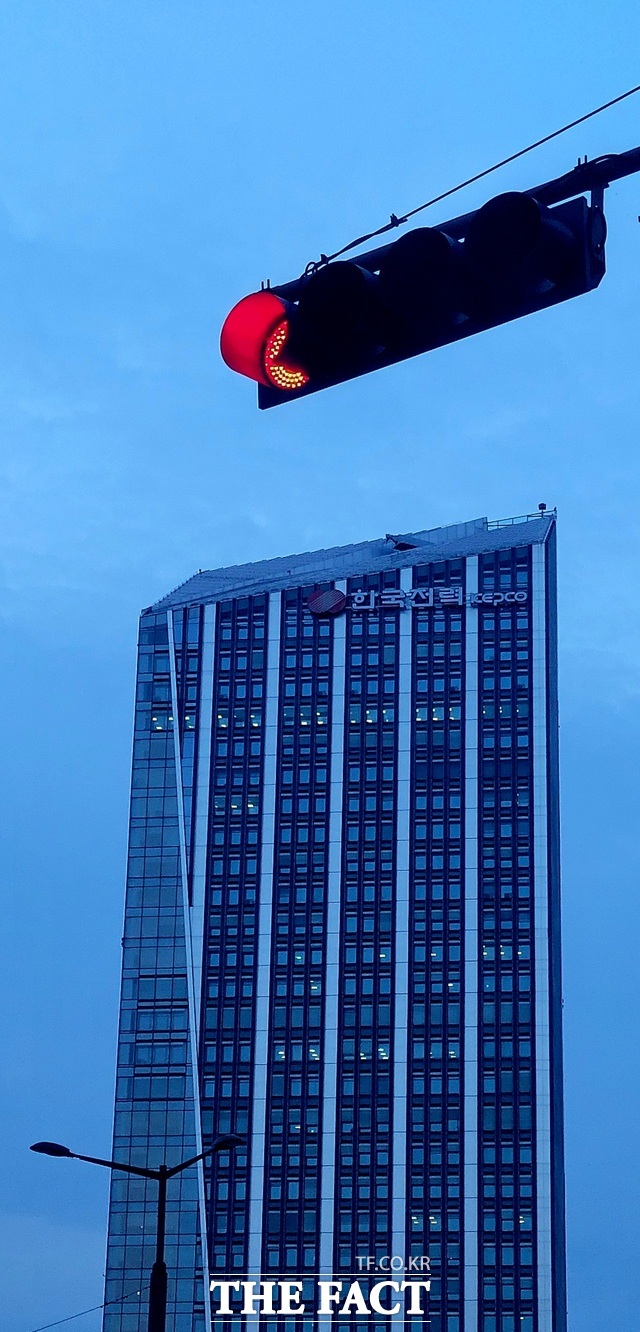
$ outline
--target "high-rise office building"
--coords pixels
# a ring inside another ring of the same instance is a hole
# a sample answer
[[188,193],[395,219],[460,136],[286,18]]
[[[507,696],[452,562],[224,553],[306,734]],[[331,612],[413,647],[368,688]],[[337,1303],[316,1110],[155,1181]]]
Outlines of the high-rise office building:
[[[139,1164],[180,1161],[232,1130],[248,1144],[186,1171],[168,1185],[169,1332],[203,1332],[209,1325],[209,1274],[229,1280],[299,1278],[305,1287],[323,1273],[347,1285],[368,1260],[388,1275],[429,1255],[432,1277],[426,1315],[408,1321],[431,1332],[565,1332],[565,1290],[556,665],[555,517],[546,512],[504,522],[475,522],[198,574],[141,616],[113,1155]],[[105,1299],[107,1332],[137,1332],[143,1321],[155,1226],[154,1183],[113,1175]],[[301,1317],[264,1319],[264,1327],[317,1327]]]

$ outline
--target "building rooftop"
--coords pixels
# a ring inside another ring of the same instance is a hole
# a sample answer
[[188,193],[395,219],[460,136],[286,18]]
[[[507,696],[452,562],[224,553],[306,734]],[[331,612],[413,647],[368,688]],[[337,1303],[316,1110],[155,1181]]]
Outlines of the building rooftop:
[[484,517],[465,522],[408,534],[389,534],[375,540],[212,570],[200,571],[148,608],[143,613],[243,596],[324,582],[444,559],[462,557],[519,545],[532,545],[544,542],[555,520],[555,510],[546,510],[532,515],[491,521]]

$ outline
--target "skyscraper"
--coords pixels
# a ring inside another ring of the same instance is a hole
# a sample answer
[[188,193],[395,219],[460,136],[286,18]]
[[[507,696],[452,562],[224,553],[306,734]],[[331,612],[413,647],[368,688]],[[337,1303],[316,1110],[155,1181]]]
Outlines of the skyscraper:
[[[245,1136],[247,1147],[185,1172],[169,1184],[168,1245],[170,1332],[202,1332],[209,1323],[209,1278],[268,1280],[291,1274],[308,1284],[324,1273],[347,1284],[366,1262],[385,1272],[430,1257],[429,1315],[409,1321],[432,1332],[566,1332],[565,1291],[556,662],[555,515],[547,512],[497,523],[485,520],[198,574],[141,615],[113,1155],[139,1164],[179,1161],[231,1129]],[[138,1332],[152,1256],[155,1184],[113,1176],[106,1291],[105,1319],[105,1332]],[[316,1327],[302,1316],[286,1326]]]

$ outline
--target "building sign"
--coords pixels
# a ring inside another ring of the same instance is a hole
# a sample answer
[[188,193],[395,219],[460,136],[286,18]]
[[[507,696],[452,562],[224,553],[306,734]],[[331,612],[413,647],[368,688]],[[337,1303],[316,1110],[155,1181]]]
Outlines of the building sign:
[[[231,1280],[211,1274],[210,1283],[213,1319],[237,1316],[254,1318],[264,1316],[285,1315],[289,1317],[308,1315],[330,1317],[334,1315],[371,1318],[376,1315],[398,1320],[403,1326],[412,1317],[424,1319],[430,1290],[429,1259],[412,1260],[414,1270],[425,1270],[422,1278],[409,1274],[407,1280],[404,1260],[400,1259],[400,1269],[390,1261],[385,1270],[380,1260],[375,1265],[378,1270],[396,1271],[395,1279],[361,1275],[356,1278],[318,1280],[312,1283],[299,1277],[288,1280]],[[311,1301],[306,1294],[305,1287],[313,1291]]]
[[437,587],[433,588],[416,588],[406,591],[399,589],[384,589],[380,591],[356,591],[348,596],[336,589],[320,590],[311,593],[307,601],[308,609],[316,616],[336,615],[348,610],[359,612],[382,610],[419,610],[471,606],[495,606],[522,604],[528,600],[527,590],[513,590],[478,592],[466,595],[461,587]]
[[470,605],[487,605],[498,606],[504,604],[521,604],[527,601],[528,597],[528,593],[524,590],[516,591],[504,591],[475,593],[470,596]]

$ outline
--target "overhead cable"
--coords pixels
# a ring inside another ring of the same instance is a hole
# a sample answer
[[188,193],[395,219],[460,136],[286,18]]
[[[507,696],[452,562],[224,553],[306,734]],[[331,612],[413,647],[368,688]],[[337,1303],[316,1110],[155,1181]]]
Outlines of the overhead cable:
[[64,1324],[94,1312],[116,1304],[121,1303],[135,1296],[141,1295],[142,1290],[136,1290],[117,1298],[92,1307],[88,1309],[55,1321],[32,1330],[32,1332],[46,1332],[50,1329],[58,1327]]
[[392,213],[388,223],[353,240],[332,254],[320,256],[320,262],[308,265],[307,271],[313,271],[357,247],[404,224],[412,217],[430,207],[450,197],[470,185],[478,181],[583,123],[640,91],[639,84],[577,118],[449,189],[437,195],[401,216]]

